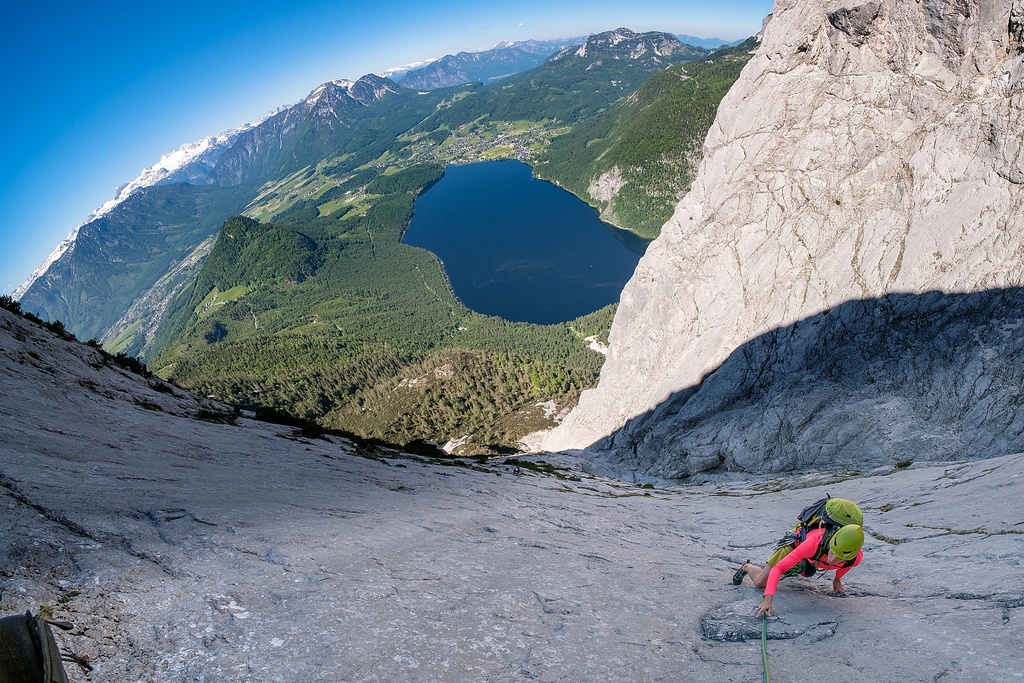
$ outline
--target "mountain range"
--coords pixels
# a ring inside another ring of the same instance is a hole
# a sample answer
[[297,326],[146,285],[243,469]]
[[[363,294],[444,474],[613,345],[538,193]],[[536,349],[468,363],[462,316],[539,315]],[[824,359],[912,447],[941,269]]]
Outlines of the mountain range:
[[[353,138],[347,117],[363,118],[362,108],[388,94],[403,94],[391,99],[382,115],[396,117],[395,126],[410,125],[423,118],[438,99],[420,97],[428,105],[408,112],[402,111],[412,95],[392,81],[370,74],[354,82],[338,81],[319,85],[302,102],[286,107],[258,122],[183,146],[118,190],[115,197],[91,215],[15,293],[15,297],[41,314],[65,321],[71,329],[84,336],[104,337],[104,330],[125,313],[137,294],[134,287],[126,291],[129,301],[114,305],[110,313],[99,313],[93,321],[90,313],[60,299],[66,299],[63,293],[44,294],[58,287],[60,266],[51,268],[77,242],[81,229],[103,219],[137,191],[149,187],[181,183],[196,187],[206,186],[233,187],[249,183],[259,183],[297,170],[329,153],[341,138]],[[562,45],[563,41],[540,43],[530,41],[497,48],[474,58],[478,64],[505,64],[520,54],[539,54]],[[397,128],[382,132],[375,144],[381,151],[392,143],[385,136],[397,136],[401,131]],[[684,59],[693,59],[705,53],[692,47],[687,51],[678,48]],[[102,293],[113,301],[125,298],[118,291],[109,290]],[[175,251],[172,259],[179,263],[188,260],[188,255]],[[189,242],[191,250],[202,244],[201,239]],[[213,234],[205,226],[195,236]],[[621,30],[607,35],[626,35]],[[45,273],[47,282],[37,282]],[[140,216],[128,220],[146,220]],[[154,283],[140,283],[144,288]]]
[[531,40],[512,43],[502,43],[490,50],[478,52],[461,52],[447,55],[425,66],[407,71],[394,79],[401,87],[430,90],[476,82],[484,83],[511,76],[538,67],[551,55],[567,46],[585,42],[586,36],[558,40],[544,41]]
[[[479,432],[473,441],[514,446],[528,425],[543,426],[533,414],[552,415],[536,406],[550,400],[564,406],[593,382],[602,359],[582,338],[605,333],[610,311],[555,327],[524,326],[507,342],[504,322],[481,320],[454,298],[438,262],[399,248],[415,196],[451,163],[510,156],[532,163],[540,176],[568,187],[647,238],[689,182],[689,174],[629,123],[658,109],[655,103],[679,91],[677,115],[640,128],[685,145],[692,168],[716,104],[749,56],[749,47],[712,52],[679,43],[672,35],[617,29],[556,53],[539,67],[491,86],[477,83],[433,90],[410,89],[377,75],[319,85],[301,102],[227,136],[213,163],[208,156],[177,154],[184,164],[154,185],[141,187],[79,230],[74,245],[21,295],[21,304],[48,319],[58,319],[82,339],[96,338],[113,351],[138,354],[168,378],[246,404],[260,403],[383,438],[453,440]],[[441,384],[426,392],[402,398],[385,388],[450,365],[490,390]],[[275,228],[245,226],[247,263],[264,260],[266,265],[237,267],[227,258],[208,259],[217,244],[244,224],[227,220],[239,213]],[[587,186],[608,172],[619,178],[614,192],[587,195]],[[252,358],[257,341],[256,361],[242,374],[230,370],[235,353]],[[488,397],[478,416],[455,406],[482,395]],[[653,74],[662,76],[662,86],[638,90]],[[427,289],[396,272],[426,277]],[[685,91],[694,84],[714,82],[715,88]],[[325,328],[304,324],[305,320],[330,321]],[[306,264],[295,271],[288,253]],[[338,346],[338,330],[345,330],[347,341]],[[497,376],[521,377],[510,385]],[[279,239],[292,246],[278,254]],[[308,334],[313,346],[295,341]],[[700,75],[722,70],[711,80]]]
[[[485,82],[517,74],[539,66],[549,57],[565,47],[585,43],[585,37],[542,41],[531,40],[500,44],[487,51],[450,54],[421,66],[388,70],[383,76],[395,81],[399,86],[412,89],[429,90],[478,82]],[[269,118],[287,111],[292,106],[282,106],[278,110],[255,122],[192,142],[162,156],[156,164],[143,170],[138,177],[117,188],[114,196],[86,217],[83,225],[103,216],[140,188],[177,182],[200,184],[205,183],[217,159],[230,148],[241,133],[259,126]],[[19,300],[32,284],[71,247],[81,226],[76,226],[51,254],[11,296]],[[708,39],[685,35],[677,35],[684,44],[711,50],[738,45],[741,41],[728,42],[720,39]]]

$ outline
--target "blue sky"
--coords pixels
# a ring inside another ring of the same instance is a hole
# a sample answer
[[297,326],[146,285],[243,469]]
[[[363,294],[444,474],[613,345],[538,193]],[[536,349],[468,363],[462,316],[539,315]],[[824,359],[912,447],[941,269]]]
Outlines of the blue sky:
[[7,11],[0,30],[0,64],[3,94],[0,119],[5,138],[0,145],[0,293],[11,293],[70,231],[144,169],[183,144],[253,121],[280,106],[297,102],[320,83],[337,78],[350,78],[450,53],[488,49],[503,40],[545,39],[588,34],[623,27],[735,40],[758,32],[763,17],[772,11],[772,0],[631,0],[520,0],[511,4],[460,0],[348,2],[179,1],[172,3],[80,2],[24,3]]

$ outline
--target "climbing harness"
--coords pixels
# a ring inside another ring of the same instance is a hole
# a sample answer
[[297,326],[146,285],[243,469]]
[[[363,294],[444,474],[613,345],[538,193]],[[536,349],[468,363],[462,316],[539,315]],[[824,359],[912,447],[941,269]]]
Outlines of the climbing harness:
[[763,668],[764,672],[764,683],[770,683],[767,655],[766,642],[767,620],[767,613],[762,613],[762,631],[761,635]]

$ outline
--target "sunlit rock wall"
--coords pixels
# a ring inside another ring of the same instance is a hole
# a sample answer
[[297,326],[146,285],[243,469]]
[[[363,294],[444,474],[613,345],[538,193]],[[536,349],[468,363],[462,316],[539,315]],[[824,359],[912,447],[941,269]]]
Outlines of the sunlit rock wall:
[[[1024,263],[1024,159],[1021,154],[1024,13],[1018,1],[831,2],[824,0],[779,0],[757,53],[721,105],[695,183],[642,261],[623,293],[601,379],[560,426],[537,443],[547,450],[591,447],[613,461],[656,476],[681,476],[714,468],[781,469],[834,462],[971,456],[981,439],[953,417],[969,412],[987,390],[1008,403],[998,424],[975,421],[984,430],[1014,433],[1019,424],[1020,292]],[[872,400],[894,400],[929,429],[899,435],[897,449],[874,408],[852,411],[863,378],[835,376],[836,371],[871,366],[910,397],[929,396],[926,404],[882,388]],[[811,381],[828,372],[812,363],[823,338],[842,350],[875,348],[880,355],[830,360],[835,387]],[[985,391],[964,394],[942,382],[984,378]],[[937,350],[921,345],[941,336],[956,364],[943,364]],[[987,291],[981,298],[914,296],[930,292],[957,295]],[[1010,443],[989,441],[992,448],[1010,448],[1021,439],[1011,434]],[[821,328],[813,335],[799,328],[805,320]],[[951,435],[931,433],[944,423]]]

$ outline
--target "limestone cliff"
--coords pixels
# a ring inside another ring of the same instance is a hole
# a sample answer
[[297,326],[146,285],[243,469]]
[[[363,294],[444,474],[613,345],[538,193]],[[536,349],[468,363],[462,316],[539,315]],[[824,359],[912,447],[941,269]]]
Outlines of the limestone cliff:
[[827,0],[778,0],[756,55],[722,103],[697,178],[624,290],[600,383],[540,445],[547,450],[591,448],[617,463],[652,476],[676,477],[714,469],[784,470],[810,465],[987,456],[1024,449],[1021,382],[1024,252],[1024,159],[1021,154],[1024,102],[1024,4],[1018,0],[944,0],[855,2]]

